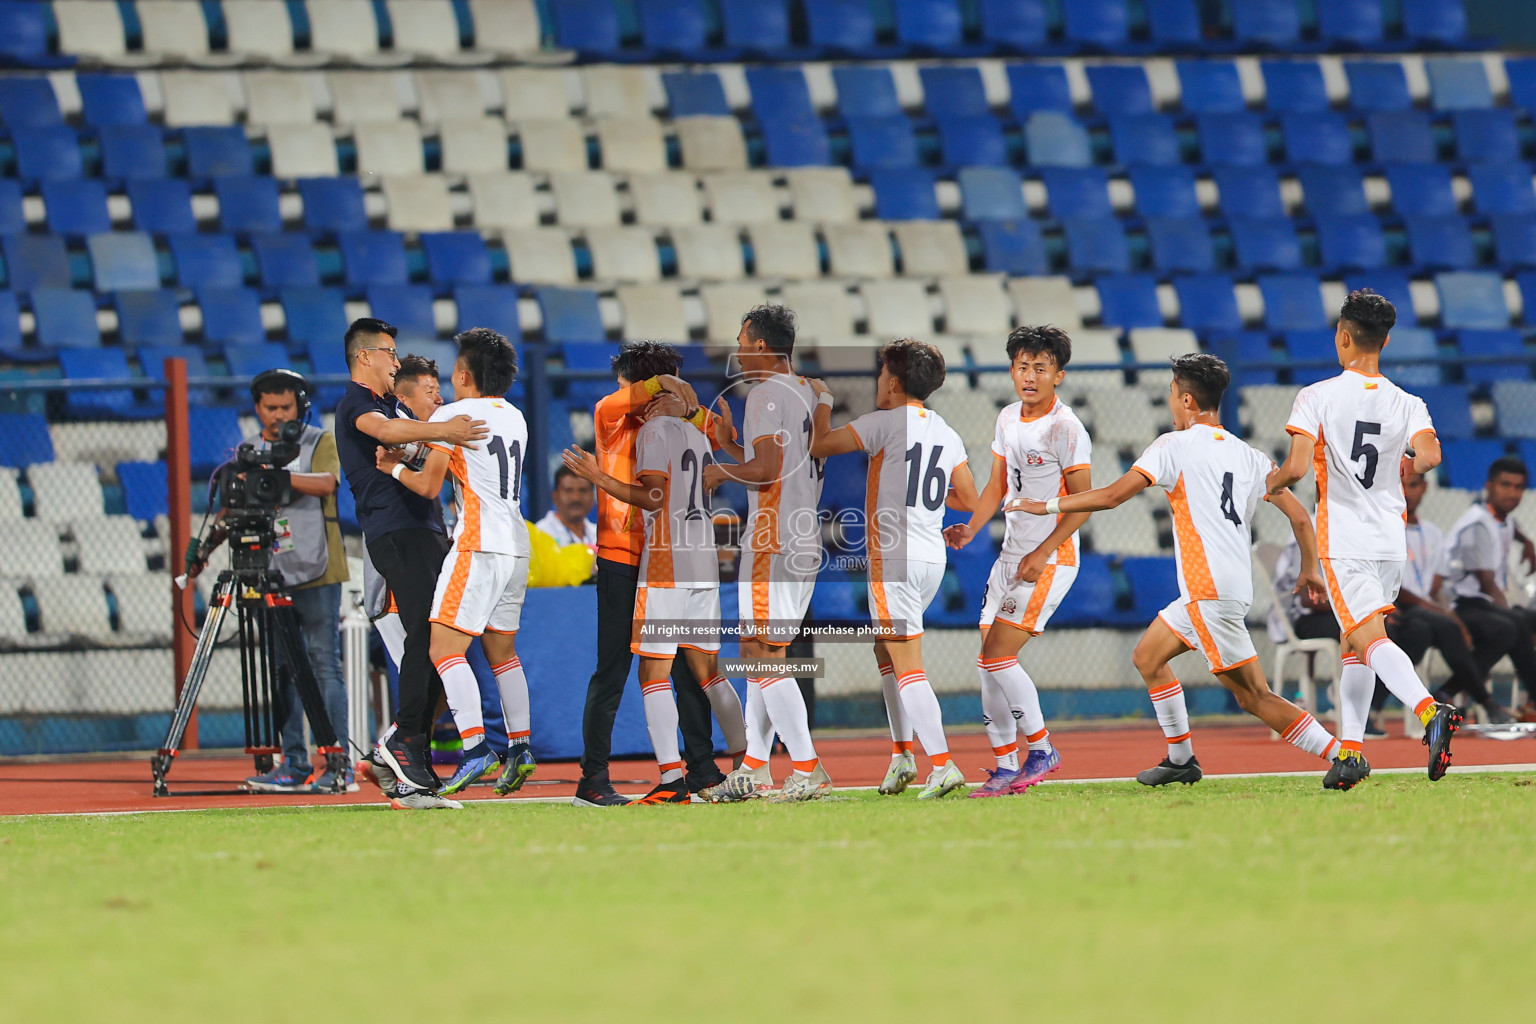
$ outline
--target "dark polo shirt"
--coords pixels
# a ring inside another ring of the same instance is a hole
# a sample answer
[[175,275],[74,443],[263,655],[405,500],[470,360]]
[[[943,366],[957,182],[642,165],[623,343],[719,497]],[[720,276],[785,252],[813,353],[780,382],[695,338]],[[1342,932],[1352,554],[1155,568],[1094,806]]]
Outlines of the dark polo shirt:
[[402,418],[402,411],[392,395],[376,395],[369,387],[350,381],[345,395],[337,405],[335,413],[335,435],[341,467],[353,495],[358,522],[367,540],[373,541],[391,532],[408,529],[426,529],[444,533],[441,505],[438,501],[417,495],[377,468],[376,451],[381,445],[376,439],[357,428],[356,421],[366,413],[377,412],[389,418]]

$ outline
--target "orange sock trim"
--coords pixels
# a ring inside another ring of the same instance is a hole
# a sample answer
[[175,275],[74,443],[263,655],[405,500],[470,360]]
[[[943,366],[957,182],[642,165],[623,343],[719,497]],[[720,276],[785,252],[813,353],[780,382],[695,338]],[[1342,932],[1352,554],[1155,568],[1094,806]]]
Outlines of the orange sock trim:
[[898,689],[902,689],[918,681],[926,681],[926,677],[923,671],[914,671],[899,677],[897,681]]
[[1352,653],[1342,655],[1341,661],[1343,665],[1360,664],[1361,662],[1358,656]]
[[483,727],[472,727],[461,732],[460,737],[465,746],[471,746],[470,741],[476,738],[484,736],[485,731]]
[[1185,733],[1175,737],[1170,737],[1166,739],[1169,744],[1176,744],[1191,738],[1191,732],[1187,731]]
[[1329,745],[1321,755],[1322,759],[1329,761],[1333,760],[1336,754],[1340,752],[1342,744],[1335,738]]
[[662,763],[658,762],[660,770],[664,772],[672,770],[677,770],[683,768],[683,764],[681,760],[668,763]]
[[1291,723],[1282,734],[1282,738],[1288,742],[1293,742],[1306,728],[1313,717],[1308,713],[1304,712]]
[[797,771],[808,773],[814,771],[819,761],[818,757],[803,761],[792,761],[792,767]]
[[1008,755],[1016,753],[1018,749],[1018,743],[1014,742],[1000,747],[996,746],[992,747],[992,751],[996,757],[1004,757]]
[[1427,696],[1417,704],[1414,710],[1415,715],[1422,719],[1426,710],[1434,706],[1436,700],[1431,696]]
[[492,665],[491,669],[494,675],[499,675],[512,669],[521,667],[520,660],[515,656],[507,661],[496,665]]
[[749,755],[743,756],[743,766],[754,770],[759,768],[768,763],[764,760],[760,760]]
[[1170,684],[1149,689],[1149,697],[1154,701],[1165,700],[1182,692],[1182,687],[1179,681],[1176,680]]
[[1367,648],[1361,661],[1368,666],[1373,653],[1380,645],[1391,642],[1389,637],[1382,637],[1371,643]]
[[509,734],[509,741],[514,742],[521,740],[527,740],[530,736],[530,730],[521,731]]
[[434,663],[434,668],[438,671],[440,675],[446,670],[453,667],[458,664],[467,664],[466,657],[459,655],[455,655],[446,657]]
[[702,684],[701,689],[707,690],[715,686],[726,682],[726,678],[722,675],[717,675]]
[[894,668],[892,663],[877,663],[878,670],[881,675],[894,675]]
[[1034,734],[1025,736],[1026,743],[1034,743],[1046,739],[1049,735],[1048,729],[1043,729]]
[[947,751],[936,754],[929,754],[930,760],[934,769],[939,769],[952,762],[952,758]]
[[1346,751],[1363,752],[1363,743],[1358,741],[1340,741],[1340,749]]
[[911,741],[893,741],[892,748],[893,755],[908,754],[912,753],[913,745]]

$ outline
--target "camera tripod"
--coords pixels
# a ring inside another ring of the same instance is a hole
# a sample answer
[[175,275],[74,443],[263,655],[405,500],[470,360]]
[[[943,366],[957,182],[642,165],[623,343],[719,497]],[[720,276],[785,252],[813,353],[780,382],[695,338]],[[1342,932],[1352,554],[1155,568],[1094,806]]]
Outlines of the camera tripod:
[[210,599],[208,613],[164,742],[151,760],[155,796],[169,796],[166,777],[179,750],[192,713],[208,673],[219,631],[232,606],[237,614],[246,753],[253,755],[258,774],[269,771],[281,749],[274,700],[277,687],[285,678],[294,682],[320,753],[324,756],[336,792],[343,792],[347,763],[346,751],[337,738],[307,656],[292,605],[277,574],[267,569],[231,569],[220,572]]

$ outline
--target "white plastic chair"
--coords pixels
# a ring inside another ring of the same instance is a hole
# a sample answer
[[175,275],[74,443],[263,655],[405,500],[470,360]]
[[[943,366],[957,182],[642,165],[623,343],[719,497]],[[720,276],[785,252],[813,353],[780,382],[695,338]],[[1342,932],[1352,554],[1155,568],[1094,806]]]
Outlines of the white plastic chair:
[[[1341,666],[1340,642],[1335,638],[1299,639],[1288,617],[1281,611],[1272,618],[1282,624],[1285,639],[1274,645],[1274,654],[1269,681],[1273,693],[1282,694],[1286,664],[1294,657],[1304,655],[1313,658],[1308,670],[1299,675],[1303,707],[1319,718],[1316,688],[1312,670],[1316,665],[1315,657],[1322,655],[1328,676],[1328,691],[1337,697]],[[1261,545],[1255,548],[1255,582],[1273,592],[1273,565],[1279,551],[1278,546]],[[1338,722],[1337,703],[1328,718]],[[1272,740],[1279,740],[1279,733],[1272,733]]]

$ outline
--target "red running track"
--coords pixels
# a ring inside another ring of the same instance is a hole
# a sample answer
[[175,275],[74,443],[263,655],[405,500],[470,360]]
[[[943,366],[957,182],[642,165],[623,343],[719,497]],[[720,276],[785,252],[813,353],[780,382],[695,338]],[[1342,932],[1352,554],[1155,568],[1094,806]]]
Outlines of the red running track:
[[[376,790],[341,796],[245,794],[234,789],[253,770],[250,758],[191,754],[179,757],[170,775],[171,797],[157,799],[152,796],[148,758],[0,763],[0,815],[80,813],[380,802]],[[1130,726],[1062,726],[1052,735],[1064,762],[1051,781],[1126,778],[1160,760],[1166,747],[1155,723]],[[1196,753],[1207,774],[1324,772],[1324,763],[1272,738],[1261,725],[1196,723],[1194,738]],[[838,786],[874,786],[881,780],[891,753],[886,736],[821,736],[817,747]],[[1536,763],[1536,740],[1500,741],[1463,734],[1452,746],[1456,766]],[[1367,754],[1374,768],[1423,768],[1427,759],[1421,742],[1396,736],[1367,742]],[[574,762],[545,762],[522,794],[507,799],[571,797],[578,771]],[[952,736],[954,759],[972,780],[980,783],[993,763],[984,733],[961,733]],[[655,784],[655,765],[647,760],[615,761],[612,773],[620,793],[641,794]],[[774,758],[774,775],[780,779],[788,770],[787,758]],[[474,788],[470,799],[492,798],[490,788]],[[224,790],[216,795],[190,795],[197,790]],[[926,774],[925,759],[919,756],[919,774]]]

